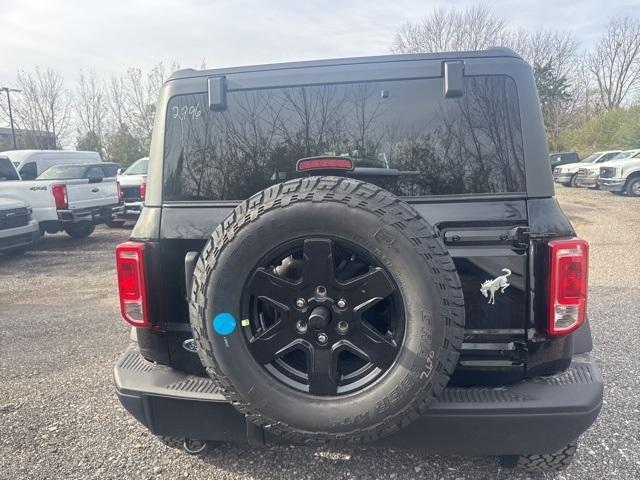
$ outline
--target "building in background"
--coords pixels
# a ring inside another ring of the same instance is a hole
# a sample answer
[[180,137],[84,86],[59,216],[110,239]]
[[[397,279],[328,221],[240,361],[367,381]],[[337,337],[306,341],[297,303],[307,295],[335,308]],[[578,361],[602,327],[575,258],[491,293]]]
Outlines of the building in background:
[[[19,129],[15,129],[17,149],[56,149],[54,137],[48,132]],[[0,127],[0,151],[14,150],[14,147],[11,128]]]

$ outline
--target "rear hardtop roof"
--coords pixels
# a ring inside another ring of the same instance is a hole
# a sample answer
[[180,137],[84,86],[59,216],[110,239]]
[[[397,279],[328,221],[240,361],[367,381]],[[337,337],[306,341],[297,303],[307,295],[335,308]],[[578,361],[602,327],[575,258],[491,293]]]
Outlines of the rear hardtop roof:
[[389,62],[404,62],[422,60],[457,60],[483,58],[503,58],[508,57],[523,60],[515,51],[505,47],[496,47],[485,50],[474,51],[409,54],[400,54],[315,60],[267,64],[218,68],[214,69],[197,70],[191,68],[178,70],[169,77],[168,81],[196,77],[255,72],[272,70],[304,68],[327,66],[361,64]]

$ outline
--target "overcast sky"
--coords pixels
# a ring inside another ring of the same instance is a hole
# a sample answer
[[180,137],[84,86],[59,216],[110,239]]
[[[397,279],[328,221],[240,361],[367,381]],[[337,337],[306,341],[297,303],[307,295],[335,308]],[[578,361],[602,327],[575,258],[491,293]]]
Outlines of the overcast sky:
[[[17,69],[31,69],[37,66],[55,68],[72,82],[80,69],[94,70],[101,75],[119,74],[131,66],[148,67],[162,60],[169,64],[175,60],[184,67],[199,66],[204,58],[209,67],[388,53],[395,31],[404,21],[420,19],[438,6],[471,5],[472,1],[388,0],[383,1],[365,0],[342,1],[336,0],[110,0],[97,2],[88,0],[0,0],[0,85],[13,85]],[[640,0],[538,0],[532,1],[496,0],[489,3],[514,27],[537,28],[541,26],[572,30],[584,45],[592,45],[605,26],[609,15],[640,14]]]

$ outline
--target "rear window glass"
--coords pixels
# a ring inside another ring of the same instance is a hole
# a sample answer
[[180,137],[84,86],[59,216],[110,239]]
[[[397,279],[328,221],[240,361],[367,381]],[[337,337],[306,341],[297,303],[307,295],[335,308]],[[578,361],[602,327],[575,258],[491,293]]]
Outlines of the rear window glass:
[[58,180],[79,179],[84,178],[87,168],[86,166],[53,166],[44,171],[37,179],[40,180]]
[[308,86],[227,92],[227,109],[223,111],[208,111],[207,93],[175,96],[169,101],[165,131],[164,174],[164,200],[243,200],[273,184],[296,177],[295,166],[298,159],[311,156],[338,155],[353,157],[357,165],[376,169],[376,173],[364,178],[402,196],[483,193],[525,192],[525,180],[522,138],[516,87],[512,78],[504,76],[465,77],[465,94],[457,98],[444,98],[442,79],[421,79],[330,85]]
[[108,164],[106,165],[101,165],[102,169],[104,173],[104,177],[116,177],[119,166],[116,164]]

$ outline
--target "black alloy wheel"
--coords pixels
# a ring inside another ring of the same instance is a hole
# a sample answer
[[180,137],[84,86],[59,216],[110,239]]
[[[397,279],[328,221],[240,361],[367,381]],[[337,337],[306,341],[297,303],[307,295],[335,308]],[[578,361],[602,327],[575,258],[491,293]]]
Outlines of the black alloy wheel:
[[325,237],[316,237],[289,242],[271,255],[255,269],[247,284],[242,302],[242,317],[249,321],[249,328],[243,329],[252,356],[274,377],[291,388],[314,395],[328,396],[349,394],[365,388],[381,377],[394,363],[403,340],[405,325],[402,299],[395,283],[387,271],[364,250],[343,240]]

